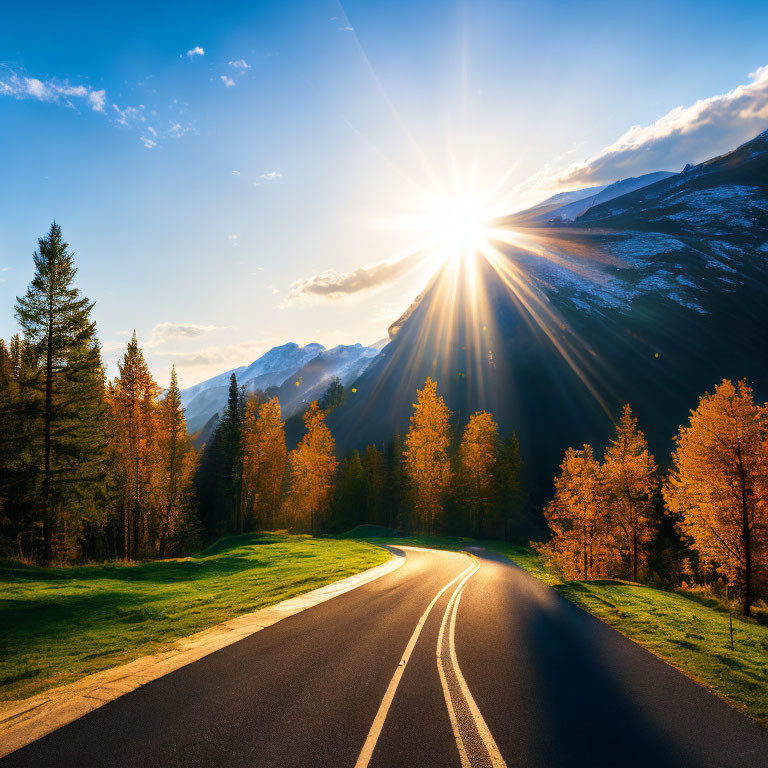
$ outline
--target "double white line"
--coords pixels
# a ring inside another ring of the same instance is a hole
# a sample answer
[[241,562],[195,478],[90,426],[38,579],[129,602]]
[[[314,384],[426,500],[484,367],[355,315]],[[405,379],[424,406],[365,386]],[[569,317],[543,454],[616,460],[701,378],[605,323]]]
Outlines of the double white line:
[[[459,582],[448,603],[442,621],[437,646],[437,665],[452,727],[459,751],[462,767],[469,768],[476,762],[480,764],[489,764],[495,768],[506,768],[495,742],[471,694],[459,667],[455,649],[455,629],[457,610],[462,591],[467,582],[481,566],[473,556],[473,563],[466,569],[440,589],[433,598],[420,618],[389,684],[354,768],[366,768],[369,764],[397,689],[417,641],[432,609],[439,599],[450,587]],[[478,747],[470,748],[467,737],[473,726],[479,735],[485,750],[485,754],[478,754]],[[448,636],[445,631],[448,625]]]

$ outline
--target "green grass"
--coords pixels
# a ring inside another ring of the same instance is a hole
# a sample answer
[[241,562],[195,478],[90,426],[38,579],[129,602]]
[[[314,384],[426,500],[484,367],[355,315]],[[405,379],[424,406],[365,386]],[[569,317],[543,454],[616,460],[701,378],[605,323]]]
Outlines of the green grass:
[[454,536],[432,536],[407,534],[396,530],[374,525],[360,525],[344,533],[336,535],[337,539],[362,541],[382,546],[386,544],[433,548],[454,551],[459,551],[469,544],[473,543],[474,539]]
[[365,542],[272,534],[251,534],[220,540],[203,552],[190,558],[134,564],[98,564],[75,567],[40,568],[13,561],[0,562],[0,700],[19,699],[166,648],[174,641],[224,621],[311,590],[389,560],[389,554]]
[[715,600],[692,593],[667,591],[649,586],[613,580],[582,581],[565,581],[546,568],[540,557],[530,549],[496,542],[482,542],[487,549],[506,555],[568,599],[660,657],[762,724],[768,726],[768,628],[751,619],[734,614],[734,636],[735,650],[731,651],[727,608]]

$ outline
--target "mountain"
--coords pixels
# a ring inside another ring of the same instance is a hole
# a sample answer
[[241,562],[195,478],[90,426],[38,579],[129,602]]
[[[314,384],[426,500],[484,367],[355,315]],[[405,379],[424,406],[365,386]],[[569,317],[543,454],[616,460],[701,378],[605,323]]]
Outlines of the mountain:
[[751,381],[762,399],[768,395],[768,208],[768,131],[734,151],[589,208],[572,223],[524,223],[518,216],[506,221],[536,245],[530,250],[505,246],[505,262],[496,267],[481,259],[475,267],[474,281],[458,278],[452,266],[445,266],[391,330],[392,341],[354,383],[355,394],[328,418],[341,450],[390,439],[395,430],[406,431],[417,388],[431,375],[456,417],[458,431],[473,410],[488,409],[496,416],[503,434],[517,433],[538,502],[551,494],[551,480],[566,448],[590,442],[599,452],[613,434],[613,418],[624,403],[630,402],[661,464],[668,461],[674,433],[703,393],[726,377]]
[[596,206],[676,175],[671,172],[654,172],[637,177],[620,180],[604,187],[595,187],[555,196],[534,207],[514,216],[518,221],[528,225],[545,223],[550,224],[560,224],[573,222],[587,211]]
[[188,430],[191,435],[198,435],[198,442],[211,431],[211,418],[226,406],[230,377],[234,371],[239,385],[250,391],[278,388],[284,418],[290,416],[306,402],[321,396],[332,379],[337,375],[346,385],[361,374],[378,350],[360,345],[339,346],[327,351],[322,344],[312,343],[302,347],[295,343],[289,343],[271,349],[251,364],[230,370],[182,391],[182,402],[185,408]]

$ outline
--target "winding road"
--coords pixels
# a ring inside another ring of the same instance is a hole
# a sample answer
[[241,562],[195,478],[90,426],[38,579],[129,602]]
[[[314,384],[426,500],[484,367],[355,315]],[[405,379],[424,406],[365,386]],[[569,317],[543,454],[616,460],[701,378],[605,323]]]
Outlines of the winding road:
[[417,766],[448,768],[507,766],[511,768],[619,768],[624,766],[742,768],[768,766],[768,731],[735,711],[677,671],[561,597],[508,560],[479,550],[466,554],[404,547],[408,558],[402,567],[354,590],[306,610],[121,697],[1,760],[2,768],[88,767],[141,768],[184,766],[382,768]]

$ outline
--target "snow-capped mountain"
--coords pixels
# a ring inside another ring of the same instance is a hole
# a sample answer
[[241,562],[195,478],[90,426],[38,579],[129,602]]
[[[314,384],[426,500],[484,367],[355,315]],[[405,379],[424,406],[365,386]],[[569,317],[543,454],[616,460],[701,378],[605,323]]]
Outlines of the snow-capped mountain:
[[591,208],[675,175],[676,173],[661,171],[621,180],[606,186],[589,188],[568,193],[563,193],[554,196],[532,208],[513,217],[530,225],[539,224],[560,224],[573,222]]
[[768,131],[734,151],[591,207],[570,224],[533,222],[515,217],[506,222],[535,240],[537,253],[511,247],[505,249],[510,269],[523,275],[527,290],[511,290],[487,262],[478,262],[475,291],[441,272],[393,328],[392,341],[354,384],[358,393],[328,419],[342,449],[390,439],[395,430],[406,431],[416,389],[431,375],[461,425],[472,411],[486,408],[498,419],[502,433],[517,432],[528,467],[546,499],[552,477],[566,447],[589,442],[598,448],[606,444],[613,429],[612,418],[627,401],[633,406],[656,454],[664,462],[672,447],[671,437],[701,395],[725,378],[748,378],[763,399],[768,395],[768,187]]
[[249,391],[279,389],[284,419],[289,416],[304,403],[321,396],[332,379],[337,376],[346,384],[361,374],[372,358],[379,353],[377,349],[360,345],[340,346],[327,350],[322,344],[312,343],[301,347],[295,343],[288,343],[271,349],[249,365],[230,370],[182,391],[182,402],[185,408],[188,429],[191,435],[197,432],[217,413],[221,413],[226,404],[231,373],[235,373],[238,383]]

